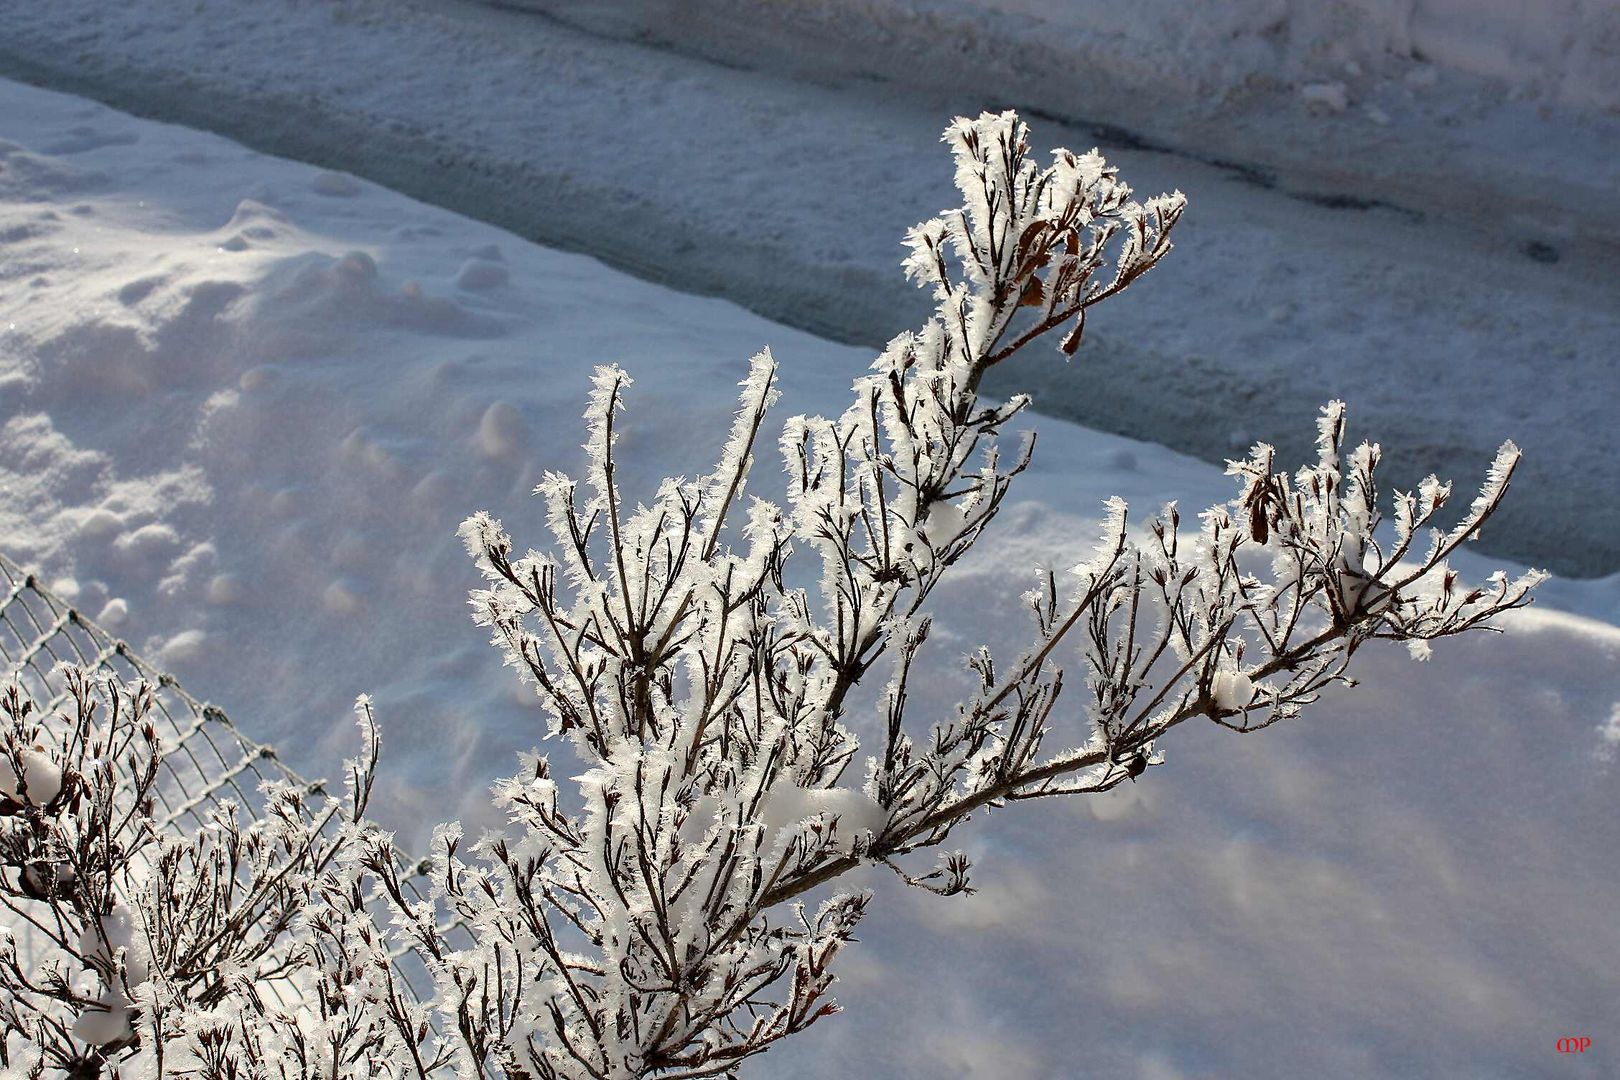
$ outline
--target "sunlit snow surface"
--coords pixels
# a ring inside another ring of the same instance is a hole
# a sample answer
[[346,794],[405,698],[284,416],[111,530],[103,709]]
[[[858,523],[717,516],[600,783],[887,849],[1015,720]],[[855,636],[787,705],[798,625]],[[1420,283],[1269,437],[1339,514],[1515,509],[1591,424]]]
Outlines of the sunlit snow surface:
[[[1461,476],[1489,458],[1508,431],[1525,452],[1518,495],[1499,511],[1487,550],[1587,576],[1620,572],[1620,500],[1590,498],[1620,449],[1613,409],[1620,324],[1620,116],[1565,113],[1528,86],[1492,87],[1398,56],[1351,78],[1332,17],[1351,0],[1140,0],[1094,23],[1098,0],[831,0],[794,4],[733,0],[544,0],[557,18],[460,0],[0,0],[0,72],[235,138],[262,150],[343,170],[690,292],[724,296],[770,317],[873,350],[931,308],[895,271],[903,231],[955,198],[938,134],[951,115],[1016,104],[1030,112],[1033,149],[1101,147],[1143,196],[1179,187],[1191,200],[1171,258],[1088,328],[1084,381],[1032,365],[985,381],[995,394],[1035,388],[1040,412],[1169,446],[1217,464],[1268,437],[1288,456],[1312,454],[1313,426],[1294,422],[1331,397],[1349,401],[1361,427],[1385,442],[1384,474],[1411,488],[1431,469]],[[1554,8],[1529,20],[1599,57],[1615,38],[1578,12],[1616,1],[1423,0],[1424,24],[1443,6]],[[638,17],[612,41],[562,25],[613,10]],[[1412,21],[1414,0],[1353,0],[1387,26]],[[1346,112],[1321,111],[1305,93],[1348,78]],[[1063,26],[1092,25],[1091,46],[1026,14],[1063,6]],[[1025,12],[989,23],[932,16],[999,4]],[[660,48],[671,26],[719,63]],[[1270,51],[1279,33],[1311,59],[1300,69]],[[1190,75],[1211,65],[1226,72],[1211,83],[1159,78],[1166,69]],[[1149,57],[1106,31],[1127,20]],[[1281,13],[1318,10],[1314,32]],[[1181,147],[1184,153],[1150,152],[1140,139]],[[1495,33],[1477,18],[1458,37]]]
[[[328,773],[351,739],[348,703],[370,690],[386,725],[383,818],[413,844],[443,815],[486,821],[484,786],[539,737],[538,712],[468,618],[464,595],[477,579],[454,534],[463,515],[487,508],[524,544],[542,542],[539,508],[525,495],[546,468],[577,468],[586,379],[593,364],[619,361],[636,376],[620,448],[630,492],[707,465],[749,355],[768,342],[783,364],[783,414],[838,411],[868,355],[768,323],[727,304],[655,287],[336,174],[250,153],[221,139],[135,120],[81,101],[0,82],[0,546],[311,774]],[[839,984],[848,1011],[751,1066],[756,1077],[1606,1076],[1620,1059],[1620,923],[1612,914],[1620,888],[1620,635],[1614,582],[1552,585],[1548,604],[1509,622],[1509,635],[1440,643],[1428,665],[1371,646],[1359,657],[1364,686],[1335,695],[1297,725],[1245,740],[1203,727],[1177,731],[1164,766],[1102,799],[1012,808],[959,834],[980,866],[978,895],[944,901],[871,871],[879,900]],[[975,560],[941,588],[929,654],[940,676],[920,684],[915,716],[946,708],[967,684],[957,658],[982,640],[1010,653],[1028,631],[1018,600],[1032,565],[1069,565],[1087,549],[1100,500],[1118,492],[1144,512],[1171,498],[1190,511],[1230,493],[1218,470],[1157,448],[1026,414],[1040,434],[1036,463]],[[1559,1059],[1554,1044],[1565,1034],[1594,1038],[1583,1060]],[[756,491],[777,487],[766,457]]]

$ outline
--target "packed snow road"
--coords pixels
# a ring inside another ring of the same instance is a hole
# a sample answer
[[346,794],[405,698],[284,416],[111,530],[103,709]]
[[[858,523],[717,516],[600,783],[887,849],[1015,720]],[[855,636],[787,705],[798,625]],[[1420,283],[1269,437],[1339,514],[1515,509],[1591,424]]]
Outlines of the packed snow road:
[[[355,0],[315,4],[281,0],[206,0],[180,8],[163,0],[0,2],[0,73],[96,97],[133,112],[214,130],[264,150],[350,171],[423,199],[691,292],[722,295],[770,317],[843,341],[874,345],[917,322],[927,304],[898,274],[900,233],[950,199],[948,168],[935,138],[951,111],[1004,104],[961,91],[939,97],[846,78],[779,77],[589,35],[537,15],[444,0]],[[1361,430],[1388,447],[1390,480],[1407,487],[1428,471],[1465,475],[1479,469],[1506,437],[1525,448],[1524,471],[1487,549],[1572,575],[1601,575],[1620,569],[1620,500],[1607,496],[1620,447],[1612,412],[1619,384],[1620,312],[1612,248],[1573,237],[1515,240],[1524,216],[1503,210],[1501,232],[1356,196],[1325,198],[1254,184],[1250,172],[1118,145],[1115,132],[1102,145],[1147,194],[1179,186],[1192,200],[1173,258],[1092,328],[1088,356],[1073,370],[1015,370],[990,387],[1031,386],[1043,412],[1162,443],[1216,463],[1266,439],[1292,457],[1309,450],[1309,417],[1324,399],[1345,398]],[[1037,119],[1039,144],[1091,146],[1097,132]]]

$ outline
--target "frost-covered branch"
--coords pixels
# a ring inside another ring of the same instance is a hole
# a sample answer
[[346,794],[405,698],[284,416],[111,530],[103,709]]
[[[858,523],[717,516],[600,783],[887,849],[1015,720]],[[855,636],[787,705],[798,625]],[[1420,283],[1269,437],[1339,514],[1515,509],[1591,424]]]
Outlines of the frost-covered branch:
[[[1342,405],[1323,410],[1319,461],[1292,477],[1275,472],[1269,446],[1231,467],[1243,490],[1186,536],[1174,506],[1133,533],[1122,502],[1112,502],[1095,557],[1029,592],[1036,638],[1008,664],[983,649],[969,660],[980,690],[922,731],[907,714],[908,686],[927,654],[929,594],[988,528],[1033,448],[1003,452],[998,436],[1029,402],[982,403],[977,392],[985,371],[1049,332],[1072,355],[1090,307],[1129,285],[1163,258],[1185,202],[1178,193],[1139,202],[1098,155],[1059,151],[1045,168],[1029,160],[1024,126],[1012,114],[986,115],[946,130],[964,206],[912,229],[905,269],[936,298],[934,318],[889,343],[839,418],[789,417],[778,443],[788,474],[785,504],[742,500],[777,372],[768,351],[754,358],[719,466],[699,481],[666,480],[648,506],[627,507],[615,482],[615,426],[631,380],[616,367],[599,370],[586,414],[589,462],[583,483],[552,473],[539,487],[552,545],[520,555],[499,522],[476,514],[462,532],[487,581],[472,606],[512,665],[536,687],[552,726],[588,765],[568,803],[540,757],[497,789],[518,838],[483,841],[470,865],[446,842],[438,857],[446,898],[475,880],[485,941],[509,942],[545,970],[518,993],[517,1018],[501,1053],[510,1074],[555,1077],[717,1076],[832,1011],[829,965],[869,903],[866,893],[830,895],[811,913],[804,896],[864,863],[885,862],[908,882],[948,894],[968,888],[966,859],[950,852],[933,871],[906,870],[909,855],[944,843],[975,811],[1013,800],[1101,792],[1145,772],[1167,730],[1196,716],[1244,732],[1292,717],[1345,674],[1355,648],[1374,636],[1406,641],[1416,650],[1524,603],[1536,576],[1464,591],[1443,560],[1495,510],[1517,455],[1505,446],[1480,501],[1419,560],[1406,560],[1413,535],[1433,522],[1448,491],[1435,480],[1396,500],[1396,541],[1379,547],[1374,446],[1344,454]],[[851,691],[881,665],[890,673],[879,704],[880,745],[864,756],[846,720]],[[1059,734],[1051,723],[1065,685],[1083,684],[1086,730]]]
[[[524,552],[487,513],[468,518],[461,533],[485,581],[471,598],[474,616],[542,702],[550,737],[566,739],[580,772],[560,785],[547,757],[532,754],[493,790],[507,827],[469,843],[455,824],[436,830],[418,892],[387,836],[360,821],[376,745],[352,771],[347,824],[331,832],[299,792],[272,791],[270,816],[243,828],[226,811],[195,836],[166,836],[140,808],[160,749],[140,720],[143,690],[105,689],[121,722],[96,726],[88,688],[48,739],[17,703],[0,760],[12,907],[54,942],[56,960],[28,967],[0,948],[6,1055],[31,1053],[57,1071],[135,1061],[147,1076],[249,1076],[618,1080],[735,1077],[745,1061],[833,1013],[833,965],[872,899],[864,890],[810,894],[868,863],[888,866],[907,883],[949,895],[970,889],[968,860],[956,851],[920,862],[977,812],[1015,801],[1097,793],[1144,776],[1170,729],[1195,718],[1247,733],[1293,718],[1347,674],[1357,648],[1376,637],[1405,642],[1415,655],[1526,603],[1539,574],[1465,588],[1446,562],[1498,509],[1519,454],[1507,443],[1460,523],[1439,528],[1451,489],[1434,478],[1394,497],[1391,526],[1381,529],[1377,446],[1346,449],[1343,405],[1322,410],[1316,463],[1286,474],[1263,443],[1229,468],[1239,492],[1185,529],[1174,505],[1133,529],[1122,500],[1110,501],[1094,555],[1063,573],[1044,572],[1026,595],[1031,639],[1010,659],[982,646],[967,659],[976,690],[946,715],[913,716],[912,681],[930,668],[931,597],[936,586],[986,533],[1033,452],[1033,439],[1005,451],[999,439],[1029,400],[981,401],[983,374],[1043,336],[1072,356],[1090,308],[1136,281],[1166,255],[1185,202],[1179,193],[1138,201],[1096,152],[1031,161],[1024,125],[1011,113],[955,121],[945,132],[964,205],[910,230],[905,271],[936,300],[932,319],[889,343],[837,418],[790,416],[775,443],[788,476],[781,504],[748,496],[747,484],[778,392],[771,353],[754,356],[716,468],[695,480],[665,479],[647,504],[628,502],[618,484],[617,430],[632,380],[614,366],[597,371],[585,410],[587,465],[580,479],[550,472],[538,486],[548,543]],[[256,1000],[254,985],[272,975],[298,991],[285,1009]],[[852,691],[884,679],[871,716],[853,718]],[[405,965],[417,965],[434,987],[426,1001],[410,993]]]
[[264,1067],[251,1075],[314,1076],[342,1074],[270,1067],[301,1027],[279,998],[298,1000],[317,966],[298,940],[313,887],[329,875],[352,831],[328,827],[336,820],[358,821],[366,808],[376,759],[375,727],[365,706],[366,753],[350,766],[349,796],[343,802],[287,785],[269,786],[261,815],[244,824],[232,803],[197,812],[200,825],[186,828],[183,814],[161,822],[153,813],[165,748],[151,719],[154,691],[147,683],[125,684],[66,667],[67,701],[57,714],[48,714],[15,683],[0,691],[0,899],[22,937],[0,930],[0,1063],[18,1075],[225,1076],[248,1063]]

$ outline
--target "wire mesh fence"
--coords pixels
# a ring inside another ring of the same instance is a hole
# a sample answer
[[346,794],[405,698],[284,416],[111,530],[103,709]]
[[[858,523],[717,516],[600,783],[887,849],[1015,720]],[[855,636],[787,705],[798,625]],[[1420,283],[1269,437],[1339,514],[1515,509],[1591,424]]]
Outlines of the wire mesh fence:
[[66,701],[69,692],[57,669],[63,663],[106,674],[125,682],[144,680],[154,688],[154,717],[166,751],[154,809],[159,825],[200,826],[213,806],[230,801],[250,811],[261,806],[260,784],[285,781],[318,793],[322,785],[305,781],[282,762],[272,748],[246,737],[223,711],[190,695],[174,678],[150,665],[129,648],[48,590],[31,574],[0,554],[0,652],[8,680],[16,680],[45,711],[54,711]]
[[[265,807],[264,784],[288,783],[314,795],[324,794],[323,782],[305,780],[279,758],[274,748],[248,737],[221,708],[194,697],[171,675],[160,670],[44,586],[35,575],[0,554],[0,662],[5,668],[0,684],[15,680],[46,714],[55,712],[70,696],[60,666],[69,665],[127,682],[142,680],[153,688],[154,707],[151,716],[165,750],[153,799],[154,823],[184,831],[204,825],[216,808],[233,803],[246,816],[257,816]],[[422,1002],[432,997],[432,985],[423,966],[402,946],[395,955],[412,996]],[[418,863],[401,853],[400,865],[410,871],[403,882],[414,900],[424,899]],[[30,950],[30,927],[22,923],[11,926],[22,954]],[[287,985],[267,987],[285,1004],[292,1004],[293,989]],[[452,939],[471,940],[465,928],[451,927]],[[341,824],[337,815],[327,815],[325,828],[333,831]],[[0,926],[8,915],[0,910]]]

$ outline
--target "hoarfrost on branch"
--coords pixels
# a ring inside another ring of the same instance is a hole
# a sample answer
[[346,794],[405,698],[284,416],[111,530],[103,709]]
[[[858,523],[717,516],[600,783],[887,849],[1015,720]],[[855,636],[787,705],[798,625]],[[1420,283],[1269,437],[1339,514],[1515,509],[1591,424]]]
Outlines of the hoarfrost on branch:
[[[911,229],[904,272],[934,295],[935,316],[889,343],[838,418],[789,417],[776,444],[788,476],[781,506],[746,494],[776,394],[776,362],[767,350],[752,358],[715,471],[694,480],[666,479],[648,505],[626,505],[616,477],[616,436],[632,380],[614,366],[598,370],[587,401],[584,476],[547,475],[539,486],[548,544],[521,554],[499,521],[476,513],[461,533],[486,582],[471,598],[475,617],[543,703],[551,735],[567,739],[584,770],[560,785],[546,756],[531,755],[494,789],[508,828],[468,843],[456,825],[437,830],[427,862],[430,896],[415,898],[390,839],[362,817],[377,751],[368,702],[359,706],[367,740],[344,804],[311,806],[294,792],[271,792],[271,815],[244,828],[225,812],[196,836],[168,836],[141,813],[141,783],[163,748],[141,734],[142,688],[79,686],[78,712],[40,723],[14,693],[0,766],[6,828],[6,904],[49,934],[55,949],[30,970],[0,946],[5,1063],[19,1074],[329,1077],[695,1078],[735,1075],[743,1061],[835,1012],[833,965],[872,898],[835,885],[858,865],[883,863],[908,883],[948,895],[970,889],[968,860],[943,846],[976,813],[1018,800],[1104,792],[1161,762],[1160,739],[1192,718],[1248,733],[1293,717],[1346,674],[1356,649],[1374,637],[1403,641],[1416,653],[1526,603],[1539,574],[1464,587],[1446,561],[1498,508],[1519,453],[1505,443],[1479,496],[1449,532],[1435,527],[1451,489],[1434,478],[1393,498],[1393,528],[1380,531],[1376,445],[1346,450],[1343,404],[1329,403],[1318,420],[1318,460],[1289,475],[1264,443],[1228,468],[1240,491],[1186,527],[1173,504],[1133,529],[1122,500],[1109,501],[1094,555],[1065,573],[1042,572],[1026,595],[1032,636],[1010,656],[982,647],[967,659],[977,689],[946,716],[908,716],[908,688],[926,661],[933,588],[987,531],[1034,447],[1000,441],[1029,398],[989,404],[978,395],[984,373],[1048,334],[1067,357],[1078,350],[1089,309],[1133,283],[1165,256],[1186,202],[1179,192],[1139,201],[1096,152],[1031,160],[1024,124],[1010,113],[956,120],[945,133],[964,205]],[[862,748],[847,723],[853,688],[880,678],[876,743]],[[431,1000],[411,997],[395,956],[402,951],[433,979]],[[254,989],[267,975],[299,989],[296,1006],[269,1005]],[[109,702],[114,723],[96,727],[94,700]],[[471,931],[473,945],[456,945],[446,920]]]

